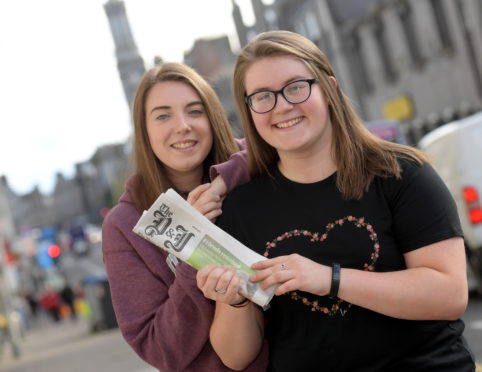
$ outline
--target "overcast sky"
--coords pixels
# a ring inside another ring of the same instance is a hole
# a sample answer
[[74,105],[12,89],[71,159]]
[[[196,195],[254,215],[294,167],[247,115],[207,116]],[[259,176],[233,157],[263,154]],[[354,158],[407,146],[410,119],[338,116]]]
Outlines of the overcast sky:
[[[116,65],[114,44],[103,6],[108,0],[23,0],[19,1],[0,1],[0,175],[6,175],[11,187],[20,194],[30,192],[37,183],[41,191],[48,193],[52,191],[56,173],[61,172],[67,177],[72,177],[74,164],[89,159],[100,145],[125,141],[131,132],[129,114]],[[125,0],[128,17],[134,37],[147,68],[151,66],[154,55],[159,55],[168,61],[182,61],[183,52],[191,48],[196,38],[228,34],[233,42],[232,47],[236,50],[235,26],[231,18],[231,0]],[[250,0],[237,0],[248,22],[252,20]]]

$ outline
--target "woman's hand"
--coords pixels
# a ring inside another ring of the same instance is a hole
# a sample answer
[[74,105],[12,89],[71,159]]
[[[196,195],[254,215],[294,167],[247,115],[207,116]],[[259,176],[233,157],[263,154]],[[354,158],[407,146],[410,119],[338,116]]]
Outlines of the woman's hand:
[[240,286],[240,279],[236,272],[236,269],[232,267],[219,266],[213,265],[208,265],[198,271],[196,277],[198,288],[203,292],[204,296],[210,299],[227,304],[237,304],[243,301],[244,297],[238,294]]
[[224,199],[227,188],[221,176],[217,176],[212,183],[208,183],[200,185],[190,192],[188,196],[187,201],[202,214],[207,218],[213,222],[221,214],[222,200]]
[[262,281],[261,287],[265,289],[273,285],[281,284],[274,293],[278,296],[294,290],[299,290],[322,296],[328,295],[331,285],[331,267],[319,264],[298,254],[292,254],[287,256],[281,256],[271,259],[261,261],[252,265],[252,268],[259,271],[250,277],[250,281],[255,282]]

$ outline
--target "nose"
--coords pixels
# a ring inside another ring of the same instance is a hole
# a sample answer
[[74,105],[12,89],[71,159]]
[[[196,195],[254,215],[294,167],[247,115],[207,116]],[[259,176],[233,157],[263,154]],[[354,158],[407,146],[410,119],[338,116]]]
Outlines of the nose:
[[293,104],[289,102],[281,92],[277,92],[277,98],[275,104],[275,108],[274,106],[273,110],[280,111],[286,111],[292,109],[293,105]]
[[176,126],[175,128],[176,132],[181,133],[189,132],[191,129],[191,127],[189,123],[186,119],[184,115],[180,115],[179,119],[176,122]]

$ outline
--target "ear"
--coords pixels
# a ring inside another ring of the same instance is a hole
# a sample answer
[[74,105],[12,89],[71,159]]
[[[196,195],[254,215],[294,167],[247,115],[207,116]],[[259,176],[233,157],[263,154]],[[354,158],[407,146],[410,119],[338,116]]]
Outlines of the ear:
[[339,88],[338,87],[338,83],[335,77],[334,76],[330,76],[328,77],[332,84],[335,89]]
[[[333,76],[328,76],[328,78],[331,84],[335,91],[336,92],[338,87],[338,83],[335,77]],[[331,106],[331,100],[327,97],[326,96],[328,106]]]

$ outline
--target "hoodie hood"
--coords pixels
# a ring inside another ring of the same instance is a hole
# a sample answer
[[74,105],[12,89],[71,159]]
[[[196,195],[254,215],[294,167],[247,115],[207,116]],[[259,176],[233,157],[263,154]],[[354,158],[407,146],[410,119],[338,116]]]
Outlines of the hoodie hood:
[[133,196],[135,185],[135,175],[132,175],[128,177],[128,178],[125,185],[125,189],[123,193],[120,197],[119,199],[119,203],[123,202],[133,204],[134,202]]

